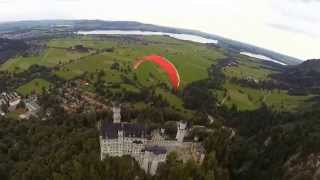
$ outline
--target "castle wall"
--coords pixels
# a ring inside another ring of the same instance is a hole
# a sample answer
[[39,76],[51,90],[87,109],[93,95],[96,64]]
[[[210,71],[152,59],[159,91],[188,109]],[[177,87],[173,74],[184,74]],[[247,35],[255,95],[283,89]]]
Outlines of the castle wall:
[[158,155],[151,152],[145,152],[141,166],[145,171],[146,172],[152,175],[156,174],[157,169],[160,163],[161,163],[165,162],[167,154],[160,154]]
[[[105,154],[104,157],[107,153],[110,156],[116,156],[131,155],[136,156],[142,153],[142,149],[144,149],[146,143],[146,139],[140,138],[130,138],[124,137],[126,138],[120,137],[116,138],[118,139],[101,139],[100,142],[101,149],[101,153]],[[134,143],[134,141],[138,141],[142,143],[140,144]]]

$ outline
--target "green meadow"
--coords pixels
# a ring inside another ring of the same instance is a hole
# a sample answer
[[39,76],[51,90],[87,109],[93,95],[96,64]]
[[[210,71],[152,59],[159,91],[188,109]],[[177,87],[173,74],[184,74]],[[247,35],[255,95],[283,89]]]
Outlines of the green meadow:
[[65,49],[51,48],[49,47],[48,49],[44,50],[41,54],[28,57],[24,57],[20,56],[9,60],[0,67],[0,70],[7,70],[11,72],[20,72],[26,70],[32,65],[36,64],[48,67],[52,67],[60,64],[61,65],[65,63],[68,63],[77,60],[82,57],[88,55],[88,53],[81,53]]
[[[94,72],[103,69],[108,72],[113,63],[116,62],[120,63],[123,68],[132,67],[132,65],[137,59],[150,54],[156,54],[164,56],[172,62],[177,68],[181,77],[181,85],[184,86],[194,81],[207,78],[207,68],[212,64],[216,63],[216,60],[224,57],[223,51],[207,47],[196,43],[180,41],[168,37],[148,36],[144,37],[139,41],[126,41],[120,38],[106,38],[102,40],[97,38],[92,37],[90,38],[85,36],[79,39],[66,39],[54,40],[48,44],[51,46],[56,46],[67,47],[79,44],[98,50],[98,49],[109,48],[115,48],[114,52],[108,52],[97,55],[88,56],[78,61],[66,65],[61,68],[63,69],[55,73],[59,76],[66,79],[71,79],[80,75],[86,72]],[[165,79],[162,71],[160,71],[158,67],[154,65],[142,65],[137,71],[139,78],[143,83],[148,84],[151,80],[148,76],[149,72],[153,73],[155,77],[158,77],[163,80]],[[111,42],[103,42],[111,39]]]
[[276,90],[270,91],[256,89],[245,87],[228,82],[223,86],[226,90],[225,96],[220,92],[218,96],[221,101],[224,101],[224,105],[230,107],[236,104],[239,110],[253,110],[259,108],[264,102],[268,106],[276,110],[287,111],[295,111],[299,110],[306,105],[307,101],[313,97],[313,95],[305,96],[292,96],[288,95],[287,91],[280,90]]
[[263,67],[262,63],[257,60],[251,59],[253,58],[246,57],[239,55],[236,60],[237,64],[238,65],[224,68],[224,72],[227,77],[246,78],[248,77],[253,78],[259,80],[264,80],[269,78],[268,76],[271,74],[277,72]]
[[[51,40],[48,44],[49,47],[62,48],[68,48],[80,44],[97,52],[103,49],[110,48],[114,48],[113,52],[92,53],[77,60],[60,66],[58,71],[53,72],[59,77],[68,80],[78,77],[86,73],[95,73],[101,70],[105,71],[104,80],[108,83],[121,83],[121,88],[136,92],[140,90],[136,87],[142,86],[147,87],[156,86],[162,82],[170,86],[166,73],[153,63],[147,62],[141,65],[138,70],[133,70],[132,66],[135,61],[140,58],[147,55],[154,54],[162,55],[171,61],[179,71],[181,79],[181,89],[193,81],[204,79],[208,77],[207,69],[219,59],[224,57],[224,51],[216,48],[209,47],[196,43],[177,40],[173,38],[161,36],[143,36],[136,38],[107,37],[79,36],[81,37],[57,39]],[[174,108],[182,110],[183,106],[182,100],[172,93],[158,87],[156,87],[157,93],[162,95]],[[123,83],[123,77],[136,81],[135,85]],[[116,70],[111,68],[114,63],[120,64],[120,69]]]
[[48,89],[50,87],[51,83],[43,79],[35,79],[23,85],[16,89],[18,93],[19,93],[26,96],[27,95],[29,95],[33,93],[39,94],[42,93],[43,89]]
[[[55,67],[54,74],[63,79],[70,80],[78,77],[84,74],[95,74],[102,70],[105,72],[104,79],[108,84],[120,83],[120,89],[111,88],[112,91],[118,91],[121,89],[134,92],[139,92],[141,87],[151,87],[155,88],[156,92],[165,98],[177,110],[184,111],[182,100],[172,92],[160,87],[159,83],[170,85],[167,75],[156,65],[150,62],[143,63],[137,70],[133,70],[132,66],[135,61],[144,56],[152,54],[162,55],[171,61],[176,67],[179,72],[181,78],[180,89],[182,89],[192,82],[208,78],[208,68],[213,64],[217,63],[218,59],[225,58],[226,52],[219,48],[212,47],[202,44],[178,40],[170,37],[162,36],[130,36],[126,37],[116,36],[75,36],[72,37],[53,39],[47,42],[47,49],[37,55],[26,57],[19,56],[11,59],[0,66],[0,71],[19,72],[27,70],[30,66],[36,64],[48,67]],[[228,81],[224,85],[226,92],[217,91],[213,91],[224,105],[231,107],[234,103],[241,110],[250,110],[257,109],[263,102],[275,109],[293,111],[304,105],[311,96],[290,96],[284,91],[273,91],[271,92],[239,86]],[[254,59],[239,55],[236,57],[237,65],[224,68],[223,71],[227,78],[246,78],[248,77],[260,80],[268,79],[270,74],[277,71],[264,67],[262,63]],[[18,88],[17,91],[23,95],[27,95],[33,92],[37,93],[41,93],[42,89],[50,87],[50,83],[42,79],[36,79]],[[77,45],[83,45],[91,50],[85,53],[70,49]],[[115,64],[119,64],[119,69],[111,68]],[[124,82],[124,77],[130,80],[134,83]]]

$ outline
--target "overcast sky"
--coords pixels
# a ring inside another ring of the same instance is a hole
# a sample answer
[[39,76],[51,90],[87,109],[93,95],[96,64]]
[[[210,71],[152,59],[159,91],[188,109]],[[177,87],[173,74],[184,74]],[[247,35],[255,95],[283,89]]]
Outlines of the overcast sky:
[[303,59],[320,58],[320,0],[116,0],[112,1],[108,0],[0,0],[0,21],[50,19],[92,19],[115,20],[132,20],[155,24],[200,30],[256,45],[273,50],[299,58]]

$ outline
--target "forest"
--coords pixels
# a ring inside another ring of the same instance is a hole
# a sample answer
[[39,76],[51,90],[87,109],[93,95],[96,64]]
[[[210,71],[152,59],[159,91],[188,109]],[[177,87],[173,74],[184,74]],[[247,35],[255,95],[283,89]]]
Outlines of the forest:
[[[96,122],[103,117],[107,117],[111,114],[99,114],[95,113],[81,114],[66,114],[57,106],[54,110],[54,115],[50,120],[42,121],[35,119],[28,121],[20,122],[10,119],[1,119],[0,124],[0,155],[1,159],[0,168],[0,178],[4,180],[9,179],[110,179],[189,179],[210,180],[215,179],[219,180],[238,179],[288,179],[288,177],[299,177],[303,179],[308,179],[312,177],[312,172],[308,169],[301,171],[292,171],[284,165],[293,157],[301,163],[305,163],[312,154],[317,154],[320,150],[320,112],[297,114],[272,112],[267,107],[263,107],[256,111],[248,112],[239,112],[234,109],[219,109],[219,114],[224,117],[218,120],[224,124],[237,130],[237,135],[230,140],[230,133],[221,129],[221,124],[217,123],[209,126],[216,130],[212,133],[200,135],[207,152],[205,162],[200,166],[192,162],[184,164],[178,160],[175,154],[170,154],[165,164],[159,168],[156,176],[152,177],[144,173],[133,159],[129,157],[115,158],[108,158],[101,162],[99,158],[99,143],[98,138],[99,132],[96,126]],[[143,118],[154,111],[144,111],[145,115]],[[55,101],[48,100],[54,107]],[[145,118],[152,122],[153,119]]]
[[4,63],[4,62],[10,58],[11,58],[19,54],[23,54],[29,47],[24,41],[20,40],[12,40],[0,38],[0,64]]

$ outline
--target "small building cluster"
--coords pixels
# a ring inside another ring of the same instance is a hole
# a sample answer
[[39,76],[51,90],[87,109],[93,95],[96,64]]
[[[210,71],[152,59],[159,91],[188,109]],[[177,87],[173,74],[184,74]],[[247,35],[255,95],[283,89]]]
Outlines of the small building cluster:
[[188,132],[187,124],[182,122],[177,122],[177,131],[175,139],[170,139],[166,136],[165,129],[156,129],[151,131],[142,124],[136,123],[121,122],[121,110],[119,106],[113,106],[113,122],[105,123],[101,126],[100,144],[101,152],[101,161],[107,156],[112,156],[110,157],[128,155],[134,158],[145,171],[150,174],[155,174],[160,163],[165,162],[168,153],[175,151],[184,162],[191,159],[199,163],[202,163],[205,154],[203,146],[198,141],[186,141],[184,140]]
[[257,83],[259,83],[259,80],[251,76],[246,76],[245,79],[246,80],[250,82]]
[[41,108],[38,104],[37,102],[37,98],[35,97],[31,97],[27,99],[24,99],[23,101],[25,105],[25,107],[27,111],[24,113],[20,115],[19,116],[20,119],[28,119],[33,116],[36,117],[37,117],[37,113],[39,112]]
[[[36,116],[39,111],[40,111],[40,107],[37,103],[37,98],[33,96],[26,99],[21,98],[16,92],[12,92],[8,93],[3,91],[0,95],[0,116],[6,116],[7,113],[14,113],[18,114],[19,119],[28,119],[32,116]],[[23,104],[23,106],[19,106],[19,104]]]
[[98,112],[105,111],[109,109],[109,107],[104,104],[101,99],[94,94],[89,92],[82,92],[78,86],[87,84],[87,82],[83,81],[77,81],[75,86],[74,87],[70,84],[65,85],[64,87],[60,89],[59,98],[61,102],[61,107],[67,112],[72,113],[76,113],[83,110],[85,111],[88,110],[93,109]]
[[0,94],[0,114],[1,116],[5,116],[6,112],[10,112],[15,111],[16,108],[21,101],[21,97],[15,92],[9,92],[11,93],[4,92]]

